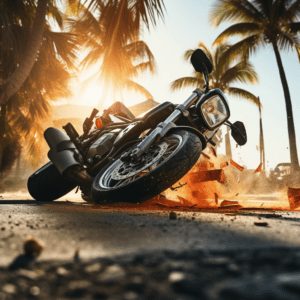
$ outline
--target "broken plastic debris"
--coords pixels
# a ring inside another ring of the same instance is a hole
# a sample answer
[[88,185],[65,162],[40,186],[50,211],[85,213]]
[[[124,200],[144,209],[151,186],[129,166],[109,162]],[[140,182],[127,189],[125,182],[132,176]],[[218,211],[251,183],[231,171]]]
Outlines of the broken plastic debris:
[[237,205],[238,203],[238,201],[224,200],[220,203],[221,208],[222,207],[230,205]]
[[224,162],[220,164],[220,168],[224,168],[228,166],[229,165],[228,162]]
[[288,197],[291,210],[292,209],[294,209],[300,206],[300,188],[294,188],[288,187]]
[[43,250],[44,246],[44,244],[33,237],[27,237],[24,243],[23,247],[24,251],[27,256],[36,256],[40,255]]
[[215,200],[216,205],[218,205],[218,195],[219,194],[215,193],[214,192]]
[[225,181],[224,169],[218,169],[216,170],[199,171],[197,172],[188,174],[189,177],[192,183],[196,183],[209,181],[213,181],[215,180],[221,183],[224,183]]
[[254,172],[255,173],[261,172],[262,170],[262,163],[260,163],[260,164]]
[[230,158],[230,163],[235,167],[241,171],[245,170],[243,169],[245,168],[241,166],[231,159]]
[[205,158],[210,159],[210,156],[209,156],[203,152],[201,153]]
[[212,153],[216,158],[217,156],[215,149],[212,147],[210,147],[210,149]]

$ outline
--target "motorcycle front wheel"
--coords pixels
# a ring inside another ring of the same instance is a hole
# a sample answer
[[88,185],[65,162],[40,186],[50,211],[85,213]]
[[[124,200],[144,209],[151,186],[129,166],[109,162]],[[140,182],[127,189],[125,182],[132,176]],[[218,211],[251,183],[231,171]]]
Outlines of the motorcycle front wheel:
[[202,145],[198,136],[191,132],[179,129],[174,130],[159,142],[155,144],[136,161],[129,160],[123,162],[120,158],[111,162],[102,169],[96,176],[92,185],[92,198],[95,203],[112,203],[119,202],[140,203],[149,199],[157,195],[167,189],[183,177],[193,166],[197,162],[202,150]]

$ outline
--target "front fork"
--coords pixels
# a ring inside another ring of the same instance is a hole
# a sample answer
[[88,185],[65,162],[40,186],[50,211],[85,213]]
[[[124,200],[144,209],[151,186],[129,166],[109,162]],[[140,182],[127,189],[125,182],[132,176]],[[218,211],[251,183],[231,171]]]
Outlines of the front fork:
[[189,112],[187,109],[199,99],[204,93],[201,89],[196,89],[188,99],[182,104],[177,106],[173,113],[163,122],[162,122],[140,143],[136,147],[131,154],[134,160],[138,160],[154,143],[160,141],[167,133],[172,128],[176,127],[175,123],[179,118],[183,116],[187,117],[189,116]]

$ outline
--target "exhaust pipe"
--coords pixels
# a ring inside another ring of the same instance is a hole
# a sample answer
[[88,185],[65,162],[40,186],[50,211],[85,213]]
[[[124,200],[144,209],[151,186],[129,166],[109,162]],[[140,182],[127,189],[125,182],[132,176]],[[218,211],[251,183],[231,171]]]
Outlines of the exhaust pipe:
[[50,148],[48,155],[49,158],[53,163],[62,175],[64,174],[67,169],[73,166],[80,166],[80,164],[74,157],[76,147],[75,145],[64,132],[56,128],[50,127],[44,133],[44,137]]
[[44,137],[50,148],[48,156],[55,166],[63,176],[75,182],[79,185],[89,186],[93,183],[93,178],[85,171],[83,166],[75,159],[74,154],[75,156],[76,147],[74,143],[70,139],[67,134],[56,128],[50,127],[44,133]]

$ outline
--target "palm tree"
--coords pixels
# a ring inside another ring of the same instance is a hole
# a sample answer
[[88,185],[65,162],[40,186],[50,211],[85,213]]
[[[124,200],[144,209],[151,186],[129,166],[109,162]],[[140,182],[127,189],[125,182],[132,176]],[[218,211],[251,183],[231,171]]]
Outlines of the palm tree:
[[[47,4],[48,0],[39,0],[38,5],[36,11],[35,18],[33,22],[31,35],[26,50],[18,68],[16,68],[12,74],[1,83],[0,88],[1,93],[0,96],[0,105],[5,104],[10,98],[14,94],[15,94],[25,81],[29,74],[35,62],[42,40],[46,14],[47,10]],[[2,2],[0,7],[2,12],[6,12],[2,9],[8,4],[8,6],[12,5],[17,5],[13,9],[24,9],[25,13],[29,11],[27,6],[34,7],[33,1],[28,1],[25,5],[21,5],[20,1],[16,4],[14,0],[14,2],[6,1],[7,3]],[[8,23],[3,26],[9,27],[12,23]],[[8,19],[1,20],[4,21]]]
[[140,86],[132,80],[138,76],[140,72],[147,70],[154,72],[155,67],[154,58],[149,48],[144,42],[140,40],[140,31],[143,24],[149,29],[150,23],[156,26],[156,18],[163,18],[164,5],[162,0],[130,0],[98,1],[92,0],[85,10],[83,10],[81,19],[74,26],[75,32],[80,35],[81,44],[90,51],[83,62],[84,67],[92,65],[96,62],[101,61],[101,66],[96,75],[99,80],[103,82],[106,89],[104,96],[110,88],[115,93],[120,93],[124,88],[133,89],[143,94],[147,97],[152,96],[146,89]]
[[[232,84],[237,82],[244,83],[249,83],[253,84],[258,82],[258,78],[253,66],[250,62],[244,62],[240,57],[236,57],[234,60],[230,57],[226,55],[226,51],[230,48],[230,45],[226,43],[213,47],[212,51],[207,48],[204,43],[199,43],[198,48],[202,48],[211,61],[214,69],[210,75],[210,87],[213,89],[218,88],[232,96],[244,98],[258,106],[260,105],[258,99],[250,92],[238,87],[233,87]],[[172,91],[178,90],[184,87],[193,87],[202,88],[205,83],[202,74],[195,71],[193,71],[193,77],[184,77],[176,80],[171,83],[171,87]],[[194,50],[187,50],[184,55],[184,60],[189,61]]]
[[[75,37],[73,34],[61,32],[52,32],[47,22],[46,22],[41,45],[33,67],[22,86],[12,95],[8,101],[0,106],[0,174],[10,169],[20,150],[21,146],[25,146],[25,152],[22,154],[27,154],[32,164],[38,164],[39,160],[39,154],[42,144],[43,122],[48,119],[51,112],[50,103],[60,97],[66,97],[71,94],[67,87],[68,82],[71,76],[70,70],[75,69],[76,51],[77,47]],[[25,1],[20,0],[15,2],[16,6],[7,6],[7,10],[2,12],[2,16],[6,14],[5,18],[0,18],[0,81],[4,81],[20,67],[23,58],[23,54],[28,46],[31,34],[30,25],[34,16],[34,1],[28,2],[24,6]],[[54,7],[50,7],[52,14],[61,25],[59,12]],[[27,10],[18,9],[20,6]],[[7,1],[8,5],[12,2]]]
[[280,0],[257,0],[253,1],[245,0],[216,0],[211,15],[211,21],[213,25],[217,26],[224,22],[229,21],[235,23],[222,32],[216,40],[216,44],[222,43],[226,38],[234,36],[240,36],[243,38],[232,46],[228,54],[233,56],[240,52],[247,58],[261,47],[270,44],[274,50],[282,84],[285,98],[290,151],[291,164],[294,171],[299,170],[299,164],[297,150],[291,98],[287,81],[279,50],[288,50],[292,49],[296,50],[300,59],[300,41],[297,34],[300,30],[300,1]]

